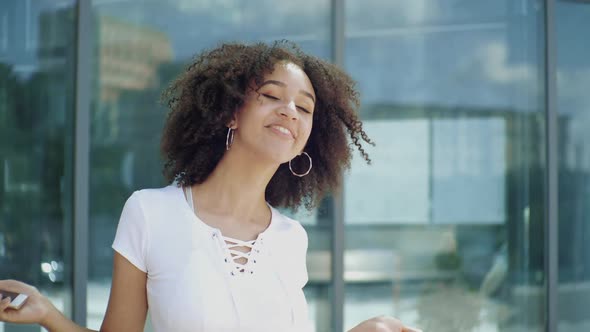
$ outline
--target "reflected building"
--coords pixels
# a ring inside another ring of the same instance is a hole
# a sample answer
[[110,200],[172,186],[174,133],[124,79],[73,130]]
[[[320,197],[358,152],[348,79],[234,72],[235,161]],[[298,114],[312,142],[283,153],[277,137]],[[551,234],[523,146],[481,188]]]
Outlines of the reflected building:
[[[0,145],[0,235],[2,239],[0,261],[2,277],[18,278],[51,290],[57,290],[67,286],[71,281],[72,198],[69,190],[73,182],[72,165],[66,160],[71,160],[73,139],[70,134],[73,124],[75,50],[70,46],[75,44],[75,13],[64,1],[61,8],[54,8],[49,2],[38,2],[39,6],[32,6],[30,1],[4,2],[0,6],[1,39],[2,51],[0,59],[0,140],[5,143]],[[42,270],[41,265],[53,262],[54,268]],[[34,261],[38,264],[19,264]]]
[[166,34],[151,27],[143,26],[131,23],[112,17],[100,15],[96,18],[97,42],[96,98],[95,103],[96,108],[93,115],[94,125],[94,136],[96,141],[111,142],[118,139],[121,130],[120,123],[121,112],[126,112],[118,107],[122,93],[137,92],[160,87],[159,68],[162,64],[172,62],[173,54],[170,41]]

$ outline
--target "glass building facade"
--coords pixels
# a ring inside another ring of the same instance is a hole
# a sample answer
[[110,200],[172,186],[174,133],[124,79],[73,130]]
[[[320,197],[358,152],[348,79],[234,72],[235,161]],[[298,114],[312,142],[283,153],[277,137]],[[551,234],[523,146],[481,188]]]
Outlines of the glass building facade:
[[[112,242],[123,203],[135,189],[165,186],[158,148],[166,111],[158,102],[160,93],[197,53],[226,41],[255,41],[292,40],[310,53],[343,67],[358,83],[362,101],[361,114],[367,132],[377,145],[367,148],[373,162],[369,167],[357,154],[344,178],[344,188],[328,197],[317,210],[294,213],[309,233],[307,300],[317,332],[341,332],[370,317],[386,313],[429,331],[590,332],[590,92],[590,1],[578,0],[429,0],[300,0],[296,1],[128,0],[5,0],[0,3],[0,279],[15,278],[35,285],[70,318],[97,330],[106,310],[112,269]],[[0,324],[0,332],[41,331],[38,326]]]

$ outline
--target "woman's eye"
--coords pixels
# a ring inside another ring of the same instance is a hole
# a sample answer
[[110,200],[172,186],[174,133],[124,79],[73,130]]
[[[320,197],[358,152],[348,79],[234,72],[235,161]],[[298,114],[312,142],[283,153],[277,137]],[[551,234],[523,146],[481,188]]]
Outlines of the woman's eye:
[[305,108],[300,106],[299,106],[296,107],[303,111],[307,113],[312,113]]
[[268,94],[261,94],[265,97],[273,100],[278,100],[280,99],[272,95]]

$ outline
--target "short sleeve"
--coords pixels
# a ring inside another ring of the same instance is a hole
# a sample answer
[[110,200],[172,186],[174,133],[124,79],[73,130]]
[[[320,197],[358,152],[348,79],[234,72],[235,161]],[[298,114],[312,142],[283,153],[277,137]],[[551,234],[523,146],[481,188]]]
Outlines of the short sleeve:
[[297,264],[298,268],[298,284],[303,288],[307,284],[308,280],[307,262],[308,240],[308,236],[306,230],[299,224],[300,232],[301,251],[298,254],[299,263]]
[[124,257],[141,271],[147,272],[146,256],[148,237],[148,231],[146,221],[141,206],[138,193],[136,192],[129,197],[125,204],[120,218],[112,248]]
[[314,331],[313,327],[313,323],[309,318],[309,310],[306,298],[303,289],[308,281],[308,273],[306,264],[306,260],[308,245],[308,238],[306,230],[299,224],[299,230],[297,238],[299,243],[297,257],[298,261],[296,265],[295,276],[296,289],[294,290],[292,302],[295,310],[295,322],[296,326],[293,331],[306,331],[304,332]]

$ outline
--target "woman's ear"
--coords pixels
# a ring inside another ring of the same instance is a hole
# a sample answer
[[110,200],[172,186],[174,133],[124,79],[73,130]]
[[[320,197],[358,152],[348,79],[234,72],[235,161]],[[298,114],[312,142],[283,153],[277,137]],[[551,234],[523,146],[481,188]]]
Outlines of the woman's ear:
[[236,116],[234,115],[233,119],[226,125],[227,127],[232,129],[236,129],[238,128]]
[[227,124],[227,127],[233,129],[237,129],[238,127],[238,125],[237,112],[240,111],[236,108],[232,116],[232,120]]

